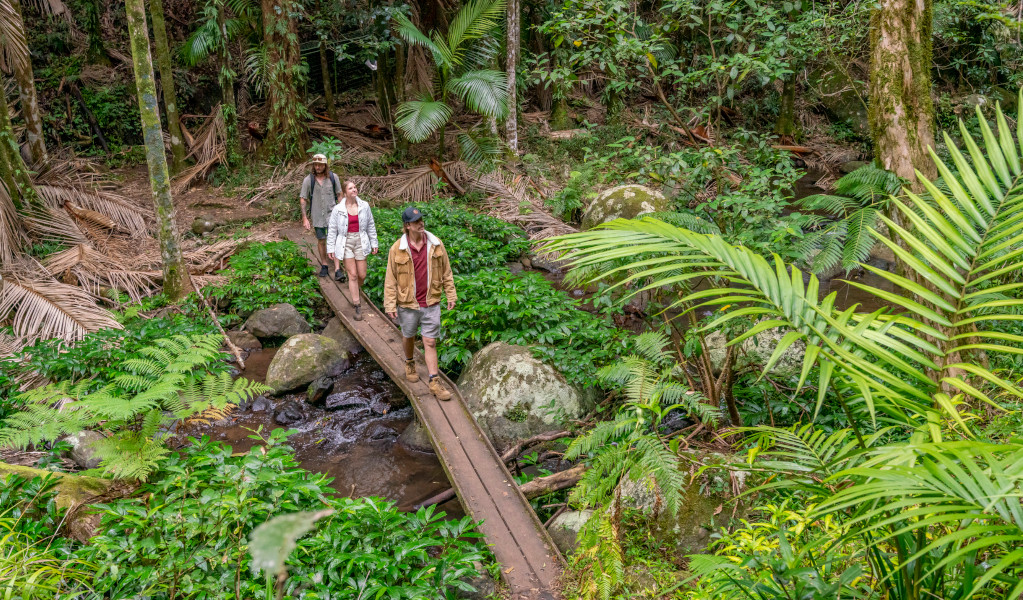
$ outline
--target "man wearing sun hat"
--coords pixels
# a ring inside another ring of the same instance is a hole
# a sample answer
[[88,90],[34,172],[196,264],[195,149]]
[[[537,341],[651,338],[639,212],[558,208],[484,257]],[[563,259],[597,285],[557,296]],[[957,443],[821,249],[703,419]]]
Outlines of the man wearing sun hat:
[[[313,229],[317,238],[321,267],[318,276],[323,277],[328,276],[328,257],[326,245],[327,230],[331,211],[340,200],[342,195],[342,187],[338,176],[329,170],[326,156],[322,154],[315,154],[310,161],[313,170],[303,181],[300,193],[300,200],[303,225],[306,230]],[[311,217],[307,215],[306,208],[311,199],[311,205],[310,209]]]
[[425,230],[422,213],[416,206],[409,206],[402,214],[404,234],[389,250],[384,286],[384,311],[393,319],[397,319],[402,331],[407,380],[411,382],[419,381],[413,356],[415,337],[421,325],[425,359],[429,374],[428,387],[438,400],[449,400],[452,396],[439,379],[438,357],[436,344],[440,334],[440,305],[442,294],[447,296],[447,309],[452,310],[456,304],[457,296],[448,255],[442,242],[433,234]]

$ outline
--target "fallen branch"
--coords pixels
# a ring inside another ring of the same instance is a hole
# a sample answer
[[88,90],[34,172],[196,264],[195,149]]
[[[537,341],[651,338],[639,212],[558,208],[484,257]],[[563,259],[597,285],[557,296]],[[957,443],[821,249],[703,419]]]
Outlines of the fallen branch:
[[232,341],[220,324],[215,312],[213,310],[202,293],[199,285],[195,285],[194,290],[206,308],[214,323],[222,335],[229,349],[236,358],[241,370],[245,370],[245,364],[241,354],[241,350]]
[[529,447],[545,442],[551,441],[570,436],[570,432],[566,431],[560,431],[547,433],[537,435],[524,441],[520,441],[506,450],[501,456],[502,462],[507,463],[517,458],[519,454]]

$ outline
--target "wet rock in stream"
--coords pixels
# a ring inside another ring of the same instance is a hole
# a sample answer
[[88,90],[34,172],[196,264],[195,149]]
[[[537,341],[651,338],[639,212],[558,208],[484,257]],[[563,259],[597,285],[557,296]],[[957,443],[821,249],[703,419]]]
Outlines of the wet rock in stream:
[[334,390],[334,381],[328,377],[322,377],[313,381],[309,386],[307,390],[307,402],[314,405],[319,404],[324,401],[327,396]]
[[239,408],[243,410],[249,410],[253,412],[264,412],[268,410],[272,407],[271,403],[267,396],[261,395],[251,401],[247,406],[243,403]]
[[398,432],[393,428],[381,422],[374,422],[367,427],[364,436],[369,442],[378,442],[383,441],[394,442],[398,437]]
[[277,424],[284,425],[292,425],[302,421],[305,417],[298,402],[291,401],[286,403],[275,412],[274,420]]

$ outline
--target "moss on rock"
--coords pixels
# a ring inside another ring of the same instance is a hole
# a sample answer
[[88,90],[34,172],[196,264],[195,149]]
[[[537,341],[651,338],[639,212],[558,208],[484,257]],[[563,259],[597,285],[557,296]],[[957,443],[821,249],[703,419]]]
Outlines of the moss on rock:
[[581,221],[581,228],[585,230],[619,218],[631,219],[643,214],[664,211],[669,207],[665,196],[657,191],[642,185],[629,184],[615,187],[604,191],[586,208]]

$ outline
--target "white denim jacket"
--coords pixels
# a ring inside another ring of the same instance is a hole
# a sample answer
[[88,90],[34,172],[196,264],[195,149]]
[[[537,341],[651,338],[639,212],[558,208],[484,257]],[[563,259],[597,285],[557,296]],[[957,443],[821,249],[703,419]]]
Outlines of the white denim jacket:
[[[332,210],[328,224],[328,231],[326,241],[327,253],[338,254],[343,255],[348,233],[348,223],[347,200],[343,198]],[[378,241],[374,218],[369,204],[357,196],[359,231],[361,246],[364,254],[369,255],[372,249],[378,248]]]

